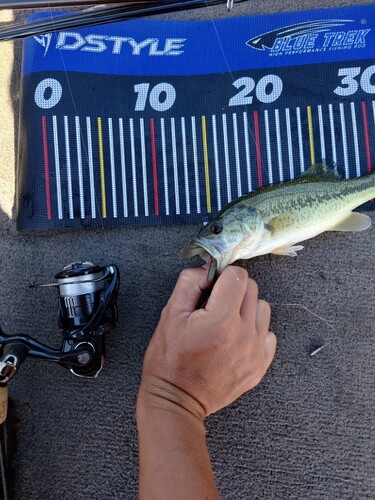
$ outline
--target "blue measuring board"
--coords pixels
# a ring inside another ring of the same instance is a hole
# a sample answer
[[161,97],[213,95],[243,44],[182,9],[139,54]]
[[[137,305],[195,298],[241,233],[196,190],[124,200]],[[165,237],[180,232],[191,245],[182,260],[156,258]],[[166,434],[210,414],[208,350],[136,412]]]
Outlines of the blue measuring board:
[[19,230],[94,227],[197,222],[207,221],[228,202],[258,188],[297,177],[312,164],[322,163],[337,167],[344,178],[358,177],[372,171],[375,155],[375,5],[318,10],[262,16],[251,16],[204,21],[173,21],[137,20],[31,37],[24,42],[17,201]]

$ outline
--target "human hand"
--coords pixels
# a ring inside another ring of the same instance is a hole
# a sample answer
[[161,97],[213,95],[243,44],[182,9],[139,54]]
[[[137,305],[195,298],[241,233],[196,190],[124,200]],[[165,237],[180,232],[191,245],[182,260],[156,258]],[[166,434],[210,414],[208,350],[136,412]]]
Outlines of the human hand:
[[178,409],[187,410],[201,419],[227,405],[258,384],[265,374],[274,356],[276,347],[276,336],[269,331],[270,315],[270,307],[267,302],[258,299],[258,287],[254,280],[250,279],[244,269],[234,266],[229,266],[222,273],[215,284],[204,308],[196,309],[204,291],[210,286],[207,280],[207,270],[203,268],[185,270],[181,273],[171,297],[162,312],[160,320],[145,355],[142,380],[138,397],[138,405],[144,400],[161,407],[171,405]]

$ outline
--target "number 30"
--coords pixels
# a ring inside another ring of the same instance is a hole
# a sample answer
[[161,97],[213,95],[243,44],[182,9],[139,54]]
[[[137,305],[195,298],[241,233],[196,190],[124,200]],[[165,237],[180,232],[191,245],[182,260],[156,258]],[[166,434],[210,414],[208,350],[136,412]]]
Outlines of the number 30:
[[375,73],[375,64],[365,69],[362,74],[359,82],[355,79],[361,72],[361,68],[359,67],[340,68],[338,72],[338,76],[343,77],[339,86],[334,89],[334,93],[340,96],[348,96],[352,95],[356,93],[360,86],[364,92],[371,94],[375,94],[375,84],[371,84],[371,79]]

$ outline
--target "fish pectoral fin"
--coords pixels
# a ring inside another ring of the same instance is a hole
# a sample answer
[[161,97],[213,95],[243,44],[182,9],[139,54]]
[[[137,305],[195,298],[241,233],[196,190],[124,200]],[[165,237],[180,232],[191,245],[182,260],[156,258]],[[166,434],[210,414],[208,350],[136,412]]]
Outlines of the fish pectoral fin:
[[328,230],[331,231],[362,231],[368,229],[371,225],[371,218],[366,215],[356,212],[350,212],[346,218],[335,226]]
[[275,249],[271,252],[270,253],[278,255],[282,255],[294,257],[297,256],[297,252],[303,249],[304,247],[300,245],[292,246],[286,246],[288,245],[281,247]]

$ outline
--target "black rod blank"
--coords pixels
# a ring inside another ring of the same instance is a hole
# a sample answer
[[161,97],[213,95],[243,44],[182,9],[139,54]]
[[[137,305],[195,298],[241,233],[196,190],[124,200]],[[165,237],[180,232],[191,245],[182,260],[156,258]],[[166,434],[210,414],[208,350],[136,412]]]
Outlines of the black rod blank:
[[[134,0],[130,1],[118,0],[0,0],[0,9],[47,9],[57,7],[74,7],[104,4],[123,4],[135,5],[144,4],[161,3],[154,0]],[[165,0],[165,3],[169,3],[169,0]]]
[[[64,15],[55,16],[50,12],[48,18],[24,24],[17,24],[0,28],[0,41],[15,39],[63,30],[119,21],[165,13],[223,4],[223,0],[168,0],[168,2],[160,1],[141,3],[136,7],[128,3],[119,5],[86,9],[80,12]],[[242,2],[247,0],[237,0],[238,3]]]

